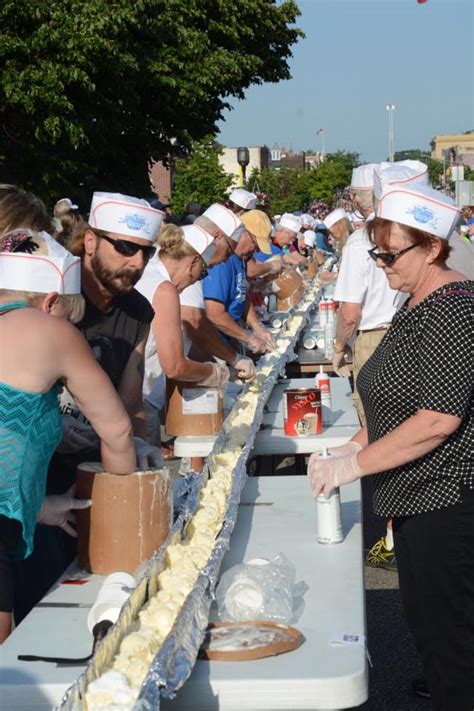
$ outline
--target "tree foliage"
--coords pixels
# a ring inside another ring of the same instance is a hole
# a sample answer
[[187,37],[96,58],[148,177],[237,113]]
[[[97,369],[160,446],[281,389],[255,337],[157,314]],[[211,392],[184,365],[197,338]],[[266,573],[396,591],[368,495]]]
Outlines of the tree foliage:
[[249,85],[289,78],[288,60],[292,46],[302,33],[292,26],[300,12],[293,0],[195,0],[28,0],[3,0],[0,6],[0,180],[19,183],[46,198],[68,194],[76,200],[97,188],[135,193],[148,192],[147,161],[164,158],[172,149],[171,138],[181,147],[189,148],[192,140],[199,140],[216,131],[216,125],[231,96],[242,98]]
[[315,200],[321,200],[330,204],[334,201],[336,191],[349,185],[353,168],[359,164],[359,154],[345,151],[339,151],[333,154],[328,154],[323,162],[316,168],[305,171],[294,169],[284,168],[277,170],[271,168],[260,171],[254,170],[247,181],[247,187],[251,190],[258,190],[267,194],[270,200],[271,209],[274,214],[281,214],[281,212],[306,209],[309,203]]
[[201,141],[192,142],[191,155],[188,159],[177,159],[176,164],[176,176],[173,189],[171,204],[174,210],[179,213],[184,213],[188,202],[196,202],[205,207],[209,206],[211,203],[223,201],[235,177],[226,173],[219,162],[219,155],[223,150],[209,137]]

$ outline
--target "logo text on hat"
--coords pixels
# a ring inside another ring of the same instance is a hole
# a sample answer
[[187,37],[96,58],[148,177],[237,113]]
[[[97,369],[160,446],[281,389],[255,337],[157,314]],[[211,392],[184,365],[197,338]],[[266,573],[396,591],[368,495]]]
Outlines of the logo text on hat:
[[412,215],[415,221],[425,225],[429,225],[433,227],[436,227],[438,221],[434,212],[427,207],[423,205],[416,205],[405,211],[409,214]]
[[130,230],[139,231],[143,231],[147,234],[150,234],[150,226],[148,222],[142,215],[135,213],[129,213],[131,214],[126,214],[123,218],[119,220],[119,224],[125,223]]

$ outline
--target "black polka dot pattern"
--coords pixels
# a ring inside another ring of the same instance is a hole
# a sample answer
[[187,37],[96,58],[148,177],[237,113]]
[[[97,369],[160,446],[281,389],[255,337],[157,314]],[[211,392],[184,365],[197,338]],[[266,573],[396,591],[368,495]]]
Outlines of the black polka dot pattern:
[[382,471],[374,476],[374,508],[377,514],[388,516],[403,516],[435,510],[455,504],[460,500],[460,485],[474,488],[474,433],[473,400],[474,348],[473,335],[474,281],[451,282],[435,291],[409,311],[406,303],[395,316],[385,337],[359,373],[357,385],[366,414],[369,442],[374,442],[390,432],[422,408],[453,415],[462,419],[460,426],[445,442],[424,456],[394,469]]

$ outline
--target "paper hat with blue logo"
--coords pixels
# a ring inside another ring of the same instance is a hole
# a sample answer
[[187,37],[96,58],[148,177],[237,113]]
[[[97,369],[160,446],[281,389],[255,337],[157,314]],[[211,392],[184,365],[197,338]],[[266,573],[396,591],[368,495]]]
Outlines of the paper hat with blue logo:
[[[2,247],[5,251],[0,252],[0,288],[21,291],[33,292],[45,294],[55,292],[61,295],[81,294],[81,261],[79,257],[75,257],[46,232],[35,232],[28,229],[20,228],[7,233],[2,237]],[[23,248],[29,244],[28,252]]]
[[316,233],[312,230],[307,230],[303,233],[304,239],[304,245],[308,247],[312,248],[315,246],[316,240]]
[[453,200],[441,192],[424,185],[415,184],[411,186],[388,186],[383,189],[376,212],[376,216],[418,229],[443,239],[448,239],[459,220],[461,212],[456,206]]
[[253,193],[242,188],[237,188],[232,191],[229,196],[229,200],[238,206],[245,210],[255,209],[257,204],[257,196]]
[[374,171],[374,196],[377,200],[382,193],[383,187],[389,185],[393,186],[397,185],[401,186],[406,185],[420,184],[428,186],[429,182],[427,165],[418,160],[405,160],[396,162],[382,162]]
[[291,213],[284,213],[281,217],[277,226],[296,233],[300,232],[301,226],[301,221],[300,217],[295,215]]
[[337,208],[328,214],[324,219],[324,224],[328,230],[335,224],[339,221],[344,218],[349,219],[349,216],[343,208]]
[[183,232],[185,242],[192,246],[205,262],[207,265],[214,255],[216,248],[214,237],[211,235],[201,227],[193,224],[181,228]]
[[135,237],[154,242],[157,237],[161,224],[165,215],[163,211],[152,208],[146,200],[115,193],[94,192],[92,200],[89,219],[90,227],[129,237]]
[[373,188],[374,176],[374,171],[378,164],[365,164],[353,169],[350,187],[351,191],[367,190]]
[[221,204],[214,203],[202,214],[213,222],[220,231],[235,241],[238,242],[242,233],[243,227],[241,220],[230,210]]

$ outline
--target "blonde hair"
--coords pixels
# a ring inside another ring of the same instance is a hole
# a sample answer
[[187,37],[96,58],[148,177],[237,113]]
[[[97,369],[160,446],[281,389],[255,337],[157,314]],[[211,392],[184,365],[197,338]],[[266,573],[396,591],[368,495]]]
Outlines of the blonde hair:
[[335,236],[336,244],[336,252],[340,255],[349,237],[354,230],[353,226],[351,222],[348,217],[343,217],[335,223],[331,229],[337,226],[340,226],[341,230],[340,234]]
[[51,218],[47,212],[44,204],[37,196],[14,185],[0,184],[0,236],[7,232],[17,228],[29,228],[36,231],[41,231],[52,232],[52,222]]
[[169,257],[170,259],[179,260],[187,256],[199,256],[195,249],[185,241],[183,230],[178,226],[171,224],[167,224],[160,232],[158,236],[159,253],[159,257]]
[[373,193],[372,189],[366,189],[362,190],[357,190],[353,191],[354,200],[358,208],[364,212],[368,214],[373,211],[374,207],[373,200]]
[[[67,318],[74,324],[82,320],[85,310],[85,301],[81,293],[77,294],[58,294],[58,298],[65,310]],[[43,292],[26,291],[5,289],[0,289],[0,296],[5,296],[19,300],[25,300],[31,307],[37,308],[38,304],[47,294]],[[48,255],[49,251],[45,239],[39,234],[35,234],[32,239],[37,247],[33,254],[36,255]],[[0,238],[0,252],[3,245],[3,238]]]
[[[85,309],[85,302],[82,294],[59,294],[58,298],[66,313],[66,317],[73,323],[77,323],[81,321],[84,315]],[[16,290],[0,289],[0,296],[12,298],[16,301],[20,300],[25,302],[33,308],[37,308],[39,303],[46,295],[45,293],[33,292]]]

